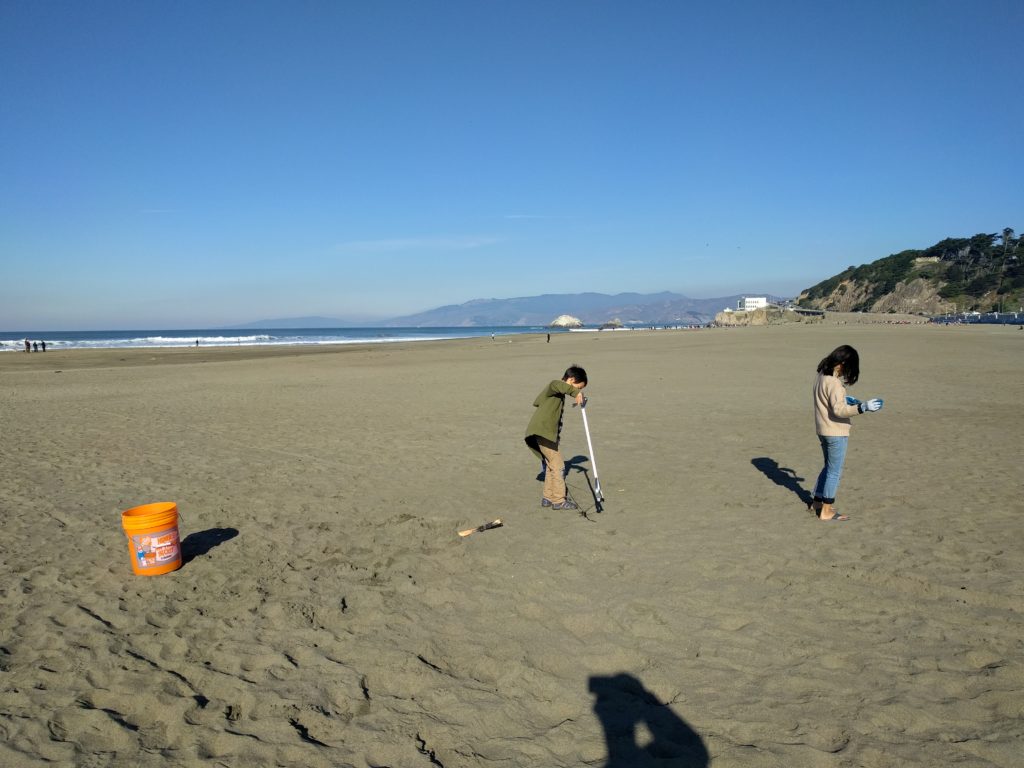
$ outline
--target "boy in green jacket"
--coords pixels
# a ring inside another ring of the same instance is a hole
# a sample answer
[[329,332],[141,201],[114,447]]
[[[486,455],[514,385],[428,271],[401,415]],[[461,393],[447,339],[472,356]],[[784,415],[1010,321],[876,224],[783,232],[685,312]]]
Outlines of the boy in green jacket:
[[542,506],[558,510],[567,509],[577,509],[577,505],[566,498],[566,489],[564,479],[564,461],[559,451],[559,438],[565,395],[573,396],[577,405],[582,405],[584,401],[582,393],[588,382],[586,371],[574,363],[565,372],[561,381],[553,380],[538,395],[533,404],[536,409],[527,427],[525,441],[527,445],[544,463],[546,467]]

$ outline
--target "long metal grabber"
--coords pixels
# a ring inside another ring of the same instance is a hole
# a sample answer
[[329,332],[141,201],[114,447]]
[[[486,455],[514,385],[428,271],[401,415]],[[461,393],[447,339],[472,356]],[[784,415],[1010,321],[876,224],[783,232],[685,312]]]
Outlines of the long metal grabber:
[[586,410],[587,400],[585,397],[581,406],[581,411],[588,447],[591,466],[593,470],[594,480],[594,491],[595,497],[598,502],[603,502],[604,498],[602,494],[594,450],[592,444]]

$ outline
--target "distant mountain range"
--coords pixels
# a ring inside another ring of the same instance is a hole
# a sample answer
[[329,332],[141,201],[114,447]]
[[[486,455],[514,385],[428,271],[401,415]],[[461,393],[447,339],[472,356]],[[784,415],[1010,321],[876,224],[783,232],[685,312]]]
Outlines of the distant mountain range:
[[752,293],[708,299],[694,299],[670,291],[652,294],[624,293],[612,295],[598,293],[558,294],[502,299],[477,299],[456,305],[449,305],[418,313],[388,319],[362,320],[322,317],[283,318],[262,320],[233,326],[237,328],[409,327],[545,326],[561,315],[570,315],[580,319],[587,326],[597,326],[615,319],[627,325],[703,324],[711,321],[716,313],[728,306],[735,307],[738,299],[745,295],[766,295]]
[[[797,302],[805,307],[837,311],[908,312],[932,314],[956,309],[998,310],[1024,304],[1024,242],[1011,227],[999,233],[982,233],[969,238],[948,238],[924,250],[907,250],[842,272],[801,292]],[[617,319],[626,325],[705,324],[726,307],[734,307],[740,297],[768,295],[756,292],[708,299],[693,299],[677,293],[665,292],[651,294],[623,293],[612,295],[597,293],[558,294],[502,299],[478,299],[389,319],[308,317],[261,320],[232,327],[242,328],[421,327],[545,326],[561,315],[571,315],[592,328]]]
[[395,318],[387,322],[387,326],[544,326],[560,315],[572,315],[587,325],[600,325],[616,318],[626,324],[673,324],[706,323],[725,306],[734,306],[738,297],[694,299],[670,291],[653,294],[623,293],[612,295],[598,293],[556,294],[505,299],[477,299],[461,304],[444,306],[424,312]]

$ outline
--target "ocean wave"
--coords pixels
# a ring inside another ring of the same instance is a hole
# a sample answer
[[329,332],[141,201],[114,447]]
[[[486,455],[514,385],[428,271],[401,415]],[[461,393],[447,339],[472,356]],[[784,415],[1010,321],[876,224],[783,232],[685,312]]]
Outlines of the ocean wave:
[[[262,329],[247,333],[232,334],[212,329],[197,329],[194,335],[185,330],[163,331],[59,331],[51,333],[32,332],[28,337],[30,341],[45,340],[48,350],[77,349],[184,348],[198,346],[203,347],[317,345],[337,345],[395,343],[443,340],[491,336],[505,336],[540,332],[536,327],[407,328],[356,328],[283,330],[279,329]],[[7,334],[5,338],[0,338],[0,351],[16,351],[24,349],[24,337],[10,338],[15,334]]]

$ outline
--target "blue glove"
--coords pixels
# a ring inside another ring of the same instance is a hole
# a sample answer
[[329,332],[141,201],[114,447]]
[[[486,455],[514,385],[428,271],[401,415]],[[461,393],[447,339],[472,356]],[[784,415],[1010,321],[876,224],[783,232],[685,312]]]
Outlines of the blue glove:
[[876,398],[874,398],[860,404],[859,408],[861,413],[879,411],[883,406],[883,400]]
[[855,406],[859,406],[861,403],[861,401],[851,396],[846,396],[845,400],[847,405]]

